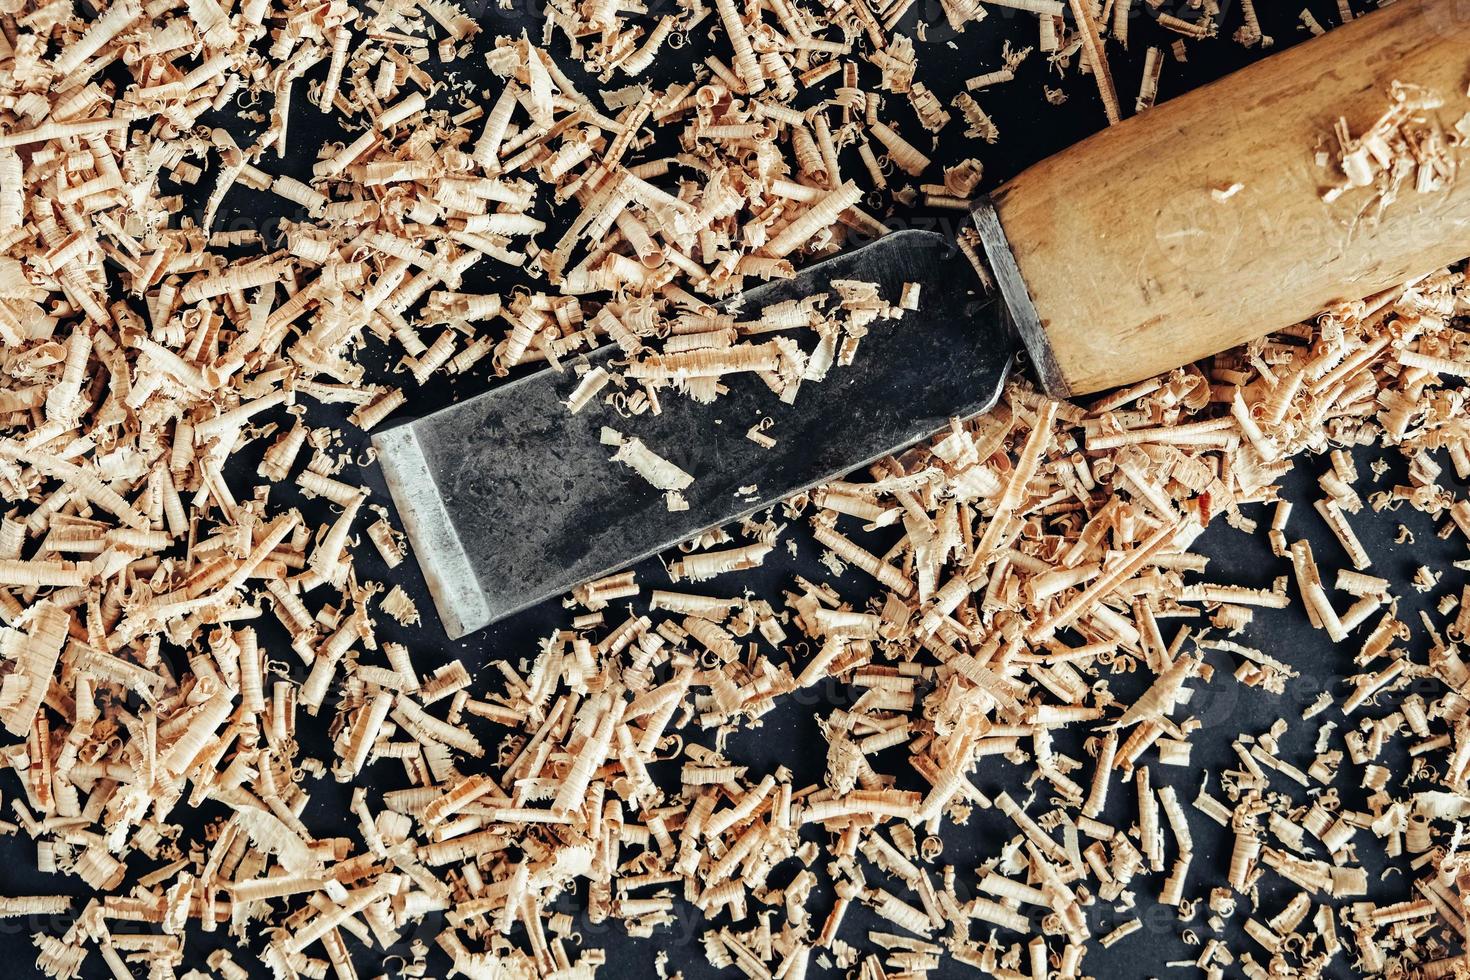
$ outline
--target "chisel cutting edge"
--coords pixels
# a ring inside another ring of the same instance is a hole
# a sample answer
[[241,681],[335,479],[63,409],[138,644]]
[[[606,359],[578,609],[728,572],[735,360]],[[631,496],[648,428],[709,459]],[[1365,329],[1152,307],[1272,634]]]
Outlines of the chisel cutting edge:
[[[744,312],[826,291],[834,279],[868,280],[893,304],[907,283],[919,284],[919,309],[870,325],[853,362],[801,387],[793,404],[785,404],[756,376],[723,377],[727,391],[711,404],[665,397],[661,412],[624,419],[597,398],[573,414],[565,403],[579,381],[576,371],[547,368],[374,437],[378,460],[447,633],[454,638],[893,453],[989,408],[999,395],[1016,347],[1025,346],[1037,381],[1052,395],[1081,395],[1153,376],[1314,315],[1332,303],[1356,300],[1463,258],[1470,241],[1470,180],[1393,204],[1374,222],[1359,221],[1359,198],[1321,193],[1337,176],[1316,163],[1315,150],[1340,116],[1357,133],[1381,114],[1396,79],[1461,100],[1470,25],[1447,0],[1402,0],[1106,130],[1005,182],[971,214],[996,291],[988,297],[967,255],[934,231],[903,230],[742,294],[738,308]],[[683,492],[689,509],[670,512],[663,492],[617,462],[601,437],[604,425],[629,433],[695,478]],[[776,444],[766,449],[745,435],[765,418]],[[592,367],[609,364],[613,350],[589,354]]]

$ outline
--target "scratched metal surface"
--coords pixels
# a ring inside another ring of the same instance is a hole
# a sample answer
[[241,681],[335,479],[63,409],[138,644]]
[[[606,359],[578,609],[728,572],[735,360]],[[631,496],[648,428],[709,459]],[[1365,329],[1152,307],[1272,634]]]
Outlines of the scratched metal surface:
[[[832,367],[823,381],[802,383],[793,404],[787,404],[759,377],[748,372],[723,379],[727,391],[710,405],[665,390],[660,413],[624,418],[600,396],[573,416],[563,404],[579,381],[571,370],[548,368],[373,438],[400,511],[425,494],[426,515],[415,514],[417,555],[451,637],[463,634],[663,551],[710,527],[771,506],[817,484],[830,481],[944,428],[952,417],[969,418],[994,404],[1011,358],[1011,338],[1000,304],[986,297],[965,256],[940,233],[906,229],[814,266],[796,277],[759,286],[741,298],[742,316],[755,317],[763,307],[829,291],[833,279],[873,282],[891,303],[908,281],[921,284],[919,310],[871,324],[852,365]],[[688,509],[668,511],[663,492],[611,457],[614,450],[599,439],[604,425],[636,438],[695,478],[683,493]],[[745,436],[747,431],[765,419],[777,443],[767,450]],[[601,367],[618,351],[608,346],[590,360]],[[475,576],[478,594],[465,587],[466,574]]]
[[[1157,780],[1177,786],[1182,798],[1193,798],[1202,768],[1216,772],[1236,765],[1227,737],[1237,730],[1262,732],[1277,718],[1295,719],[1322,687],[1340,691],[1340,678],[1352,670],[1348,651],[1335,650],[1294,611],[1262,613],[1241,641],[1266,648],[1297,666],[1301,675],[1281,698],[1240,687],[1229,675],[1234,665],[1217,653],[1207,657],[1218,672],[1185,709],[1203,720],[1192,770],[1153,768]],[[1013,84],[979,97],[1002,131],[1002,142],[966,150],[984,161],[987,188],[1100,127],[1104,119],[1089,77],[1061,79],[1035,55],[1023,63]],[[425,623],[411,630],[380,619],[380,639],[407,643],[424,671],[457,657],[472,669],[499,656],[520,663],[534,654],[536,641],[568,621],[558,601],[546,601],[455,643],[442,638],[422,579],[412,561],[388,573],[365,544],[356,551],[360,576],[403,585],[425,614]],[[964,77],[996,67],[1003,40],[1033,44],[1034,20],[994,6],[985,21],[957,35],[946,26],[937,1],[918,0],[899,29],[917,37],[925,81],[946,101],[962,89]],[[853,691],[831,681],[794,696],[727,745],[735,759],[762,772],[786,764],[799,785],[820,778],[824,747],[813,718],[852,703]],[[675,925],[645,940],[629,940],[614,926],[588,923],[571,896],[558,904],[577,919],[583,941],[608,949],[608,977],[651,978],[656,955],[667,951],[670,967],[691,978],[715,976],[702,957],[699,914],[681,902]],[[1380,574],[1392,575],[1405,596],[1400,613],[1411,618],[1430,601],[1406,586],[1414,568],[1425,560],[1443,567],[1466,552],[1459,540],[1438,540],[1430,523],[1412,512],[1355,522]],[[1179,939],[1186,925],[1150,902],[1163,876],[1146,874],[1135,881],[1145,928],[1109,950],[1091,951],[1083,965],[1095,977],[1168,976],[1167,961],[1194,957],[1200,951]],[[712,595],[749,589],[777,604],[794,574],[832,581],[857,602],[874,589],[856,570],[835,579],[816,562],[819,551],[799,526],[784,535],[797,543],[795,556],[779,547],[759,572],[718,579],[702,587]],[[1202,538],[1212,580],[1259,586],[1288,570],[1263,541],[1219,524]],[[1224,0],[1224,38],[1190,45],[1189,64],[1166,63],[1160,96],[1163,100],[1260,56],[1227,40],[1241,22],[1235,0]],[[978,811],[968,825],[945,827],[943,862],[957,866],[961,898],[973,887],[972,868],[994,853],[1007,832],[994,811]],[[0,838],[0,891],[6,894],[87,893],[79,880],[35,873],[35,845],[24,837]],[[343,138],[304,98],[293,103],[290,157],[261,163],[269,170],[307,176],[319,142]],[[31,933],[64,931],[65,916],[0,920],[0,976],[34,976]],[[357,835],[347,808],[351,788],[327,779],[307,780],[312,801],[302,817],[318,836]],[[1135,2],[1131,50],[1111,57],[1122,100],[1132,102],[1145,45],[1172,40],[1151,22],[1158,12]],[[217,228],[274,230],[282,214],[279,201],[237,186],[226,198]],[[1195,893],[1223,883],[1229,846],[1226,832],[1200,817],[1191,821],[1196,846]],[[412,395],[405,418],[472,396],[499,382],[481,372],[434,382]],[[485,9],[477,13],[489,35],[539,30],[543,10],[517,4],[515,10]],[[1309,538],[1324,566],[1343,561],[1338,546],[1308,507],[1298,507],[1292,530]],[[1026,770],[993,758],[974,777],[983,790],[1023,793]],[[1280,47],[1304,37],[1294,25],[1298,5],[1260,5],[1261,21]],[[361,454],[367,443],[331,406],[309,405],[311,423],[341,427],[346,446]],[[1296,723],[1282,745],[1287,759],[1303,767],[1309,760],[1316,725]],[[330,758],[325,710],[320,721],[301,716],[303,751]],[[268,618],[262,621],[262,645],[300,679],[304,671]],[[950,231],[958,215],[913,213],[887,219],[894,226]],[[1311,500],[1320,461],[1307,459],[1285,483],[1297,500]],[[221,944],[221,936],[190,931],[182,975]],[[366,352],[370,380],[412,384],[379,349]],[[401,770],[379,761],[362,776],[373,792],[403,786]],[[678,77],[706,42],[700,35],[690,47],[661,58],[655,72]],[[444,921],[431,915],[387,953],[403,955],[415,938],[430,943]],[[224,810],[216,805],[191,814],[176,810],[188,841]],[[279,503],[300,505],[310,520],[327,517],[319,501],[306,501],[284,484],[271,492]],[[388,502],[377,467],[364,464],[342,474],[372,488],[377,502]],[[381,974],[384,952],[364,949],[348,937],[362,977]],[[263,445],[248,446],[234,461],[233,474],[249,487]],[[913,786],[900,749],[875,757],[874,766]],[[1103,818],[1121,823],[1132,819],[1131,794],[1115,791]],[[862,909],[852,911],[844,935],[855,940],[880,925]],[[1405,874],[1374,887],[1380,902],[1408,898]],[[662,564],[651,558],[637,567],[646,589],[666,583]],[[1290,893],[1262,887],[1262,912],[1273,915]],[[834,896],[818,887],[809,904],[815,916],[824,916]],[[1324,23],[1336,22],[1335,3],[1313,0],[1308,5]],[[1059,107],[1043,101],[1042,85],[1064,88],[1070,99]],[[1094,910],[1092,928],[1099,936],[1113,926],[1111,911]],[[1120,697],[1136,692],[1141,678],[1119,677],[1111,681]],[[1398,520],[1415,531],[1417,545],[1394,543]],[[12,771],[0,773],[0,793],[11,799],[18,791]],[[493,744],[506,732],[476,719],[480,737]],[[110,975],[95,953],[83,969],[88,978]],[[1192,18],[1189,4],[1168,0],[1158,10]],[[1080,757],[1083,748],[1064,732],[1056,748]],[[208,173],[197,190],[184,189],[197,204],[213,183]],[[570,211],[553,208],[539,214],[554,225]],[[157,866],[135,855],[129,865],[138,874]],[[258,950],[267,930],[256,925],[247,943]],[[936,976],[973,975],[949,962]],[[1245,949],[1250,942],[1232,927],[1225,937]],[[213,122],[246,133],[247,125],[224,118]],[[430,973],[443,977],[446,964],[436,955]],[[1442,587],[1458,591],[1460,584],[1450,570]],[[1355,975],[1341,958],[1333,976]],[[959,160],[952,144],[935,158]],[[465,289],[492,288],[470,277]],[[788,868],[772,880],[779,885],[796,869]],[[1397,459],[1384,484],[1403,471]],[[1368,861],[1375,883],[1383,867]],[[1198,918],[1186,927],[1207,933]],[[1356,722],[1330,715],[1343,728]]]

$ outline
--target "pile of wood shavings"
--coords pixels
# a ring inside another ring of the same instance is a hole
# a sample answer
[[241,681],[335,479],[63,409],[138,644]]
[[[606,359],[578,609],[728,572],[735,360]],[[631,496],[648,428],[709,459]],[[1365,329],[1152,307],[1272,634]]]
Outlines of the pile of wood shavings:
[[[643,616],[613,610],[639,588],[628,574],[578,591],[586,611],[522,669],[496,658],[478,684],[457,661],[424,676],[399,646],[344,655],[370,633],[367,596],[316,624],[306,683],[269,682],[253,629],[218,625],[179,679],[148,648],[110,644],[133,611],[84,586],[15,585],[2,721],[28,741],[6,755],[26,789],[11,809],[47,865],[79,875],[98,892],[65,935],[37,937],[48,974],[73,976],[89,952],[163,971],[182,958],[187,929],[268,930],[263,960],[278,976],[348,975],[347,936],[386,949],[420,916],[442,909],[448,925],[435,939],[459,972],[476,977],[591,972],[601,956],[574,943],[575,920],[552,906],[582,893],[592,923],[615,917],[635,936],[654,933],[688,901],[706,915],[705,953],[752,976],[799,976],[811,964],[919,974],[954,960],[997,976],[1082,975],[1087,949],[1125,940],[1139,882],[1165,871],[1160,897],[1204,943],[1191,960],[1207,973],[1314,976],[1336,961],[1377,973],[1447,954],[1462,917],[1458,821],[1467,801],[1459,638],[1466,613],[1422,625],[1435,639],[1428,662],[1411,660],[1387,580],[1345,568],[1331,585],[1275,501],[1270,534],[1296,583],[1262,591],[1197,577],[1205,565],[1186,546],[1217,515],[1252,530],[1242,506],[1270,502],[1291,453],[1379,441],[1409,458],[1410,482],[1361,499],[1351,457],[1336,449],[1319,504],[1352,556],[1351,521],[1405,502],[1461,534],[1470,534],[1470,503],[1451,499],[1431,454],[1446,449],[1461,479],[1470,474],[1463,394],[1441,381],[1470,367],[1470,352],[1448,318],[1465,307],[1466,279],[1456,271],[1339,311],[1188,371],[1138,385],[1085,408],[1051,402],[1013,384],[997,411],[875,470],[873,480],[825,486],[806,507],[825,548],[883,584],[883,599],[853,609],[829,586],[797,580],[780,611],[762,600],[656,589]],[[1237,681],[1277,691],[1294,672],[1289,659],[1230,640],[1260,607],[1283,607],[1302,596],[1314,622],[1355,654],[1350,691],[1312,706],[1345,719],[1341,738],[1325,725],[1315,760],[1297,768],[1274,749],[1287,725],[1238,737],[1242,768],[1209,776],[1197,794],[1178,794],[1166,773],[1181,766],[1192,783],[1190,689],[1210,674],[1205,649],[1238,657]],[[744,731],[788,698],[838,676],[861,696],[820,718],[829,743],[823,781],[796,786],[786,768],[754,773],[700,736]],[[335,671],[342,676],[332,768],[343,779],[401,764],[410,783],[370,806],[365,786],[353,790],[354,836],[319,839],[302,823],[303,775],[323,765],[301,754],[292,736],[298,711],[321,707]],[[1200,891],[1189,826],[1202,815],[1231,826],[1229,886]],[[1367,847],[1413,858],[1415,900],[1376,905],[1357,856]],[[996,812],[1007,827],[979,869],[946,864],[939,833]],[[770,527],[748,522],[745,547],[711,533],[683,561],[730,570],[770,552]],[[223,800],[234,810],[198,842],[173,841],[168,814],[196,799]],[[989,793],[985,773],[1006,761],[1034,772],[1033,794]],[[1281,908],[1251,905],[1261,878],[1276,875],[1301,891]],[[306,548],[269,523],[256,549],[285,564]],[[60,513],[47,539],[64,547],[101,521]],[[1419,761],[1403,787],[1380,759],[1400,744]],[[1121,909],[1124,924],[1098,935],[1086,910],[1102,902]],[[859,905],[887,921],[861,938],[841,929]],[[1371,789],[1366,810],[1343,807],[1335,787],[1346,782]],[[127,894],[118,852],[154,867]],[[1124,673],[1148,679],[1136,700],[1118,701],[1111,686]],[[11,914],[65,907],[62,898],[10,898]],[[1255,946],[1229,947],[1215,933],[1242,922]],[[903,535],[884,555],[863,542],[897,527]],[[1399,695],[1411,679],[1433,683],[1434,694]],[[905,754],[898,773],[883,770],[884,749]],[[143,938],[120,926],[142,921],[162,929]],[[291,615],[293,592],[279,591],[277,615]],[[221,952],[210,963],[229,977],[235,961]],[[68,565],[10,559],[10,569]],[[22,593],[45,594],[22,612]]]
[[[1238,680],[1276,690],[1292,666],[1223,636],[1294,593],[1188,580],[1203,567],[1186,546],[1218,514],[1249,528],[1241,506],[1268,501],[1291,452],[1380,440],[1410,458],[1410,483],[1368,499],[1373,508],[1406,502],[1468,532],[1470,508],[1438,484],[1437,449],[1470,472],[1459,391],[1439,384],[1470,363],[1450,316],[1460,311],[1461,274],[1441,275],[1179,374],[1078,409],[1012,386],[998,412],[767,519],[704,537],[670,569],[681,586],[759,566],[803,510],[832,568],[854,567],[881,584],[882,600],[854,607],[829,585],[799,579],[781,603],[665,590],[645,594],[628,574],[577,590],[584,610],[527,665],[416,664],[404,645],[377,642],[378,613],[409,624],[419,616],[408,594],[360,579],[352,557],[361,534],[390,568],[403,561],[402,540],[350,475],[334,434],[301,414],[312,401],[351,406],[353,423],[370,430],[409,396],[369,384],[357,353],[373,337],[398,352],[417,385],[488,358],[497,372],[574,355],[606,339],[625,347],[626,411],[655,410],[662,388],[710,398],[720,376],[669,367],[682,354],[763,371],[783,394],[854,352],[869,307],[812,304],[777,324],[721,319],[706,302],[840,246],[847,230],[881,231],[857,188],[962,208],[981,177],[973,160],[935,169],[849,69],[863,35],[882,90],[905,96],[921,129],[950,125],[895,25],[905,6],[846,5],[836,18],[773,2],[750,32],[734,5],[695,6],[640,30],[617,4],[552,10],[585,65],[635,77],[664,44],[707,19],[720,21],[733,50],[699,85],[590,100],[528,40],[499,40],[488,58],[499,88],[444,110],[421,59],[457,57],[476,24],[440,0],[373,7],[119,3],[88,21],[56,2],[5,16],[0,171],[0,339],[4,342],[0,482],[9,508],[0,526],[0,722],[16,740],[0,752],[15,777],[4,830],[30,841],[39,867],[80,880],[91,895],[0,898],[4,916],[75,915],[71,928],[35,937],[43,972],[69,978],[100,962],[117,977],[203,969],[190,938],[228,933],[208,968],[233,980],[256,955],[276,977],[356,976],[355,963],[422,976],[431,965],[413,930],[438,918],[437,953],[469,977],[591,974],[602,952],[580,946],[565,899],[649,935],[691,905],[705,914],[708,959],[761,978],[837,964],[877,977],[969,965],[999,976],[1080,975],[1089,944],[1121,942],[1133,925],[1095,932],[1085,909],[1132,906],[1134,880],[1167,871],[1166,903],[1228,922],[1238,902],[1256,949],[1205,939],[1198,966],[1311,974],[1348,958],[1377,971],[1435,959],[1461,924],[1458,837],[1467,762],[1458,653],[1465,613],[1436,627],[1431,661],[1411,663],[1389,591],[1351,531],[1363,508],[1350,458],[1340,455],[1319,506],[1356,568],[1325,579],[1278,504],[1272,530],[1310,616],[1334,639],[1365,637],[1343,712],[1376,716],[1301,771],[1276,758],[1277,730],[1241,736],[1241,765],[1194,803],[1237,834],[1228,891],[1192,891],[1188,803],[1151,768],[1188,764],[1193,723],[1180,715],[1209,648],[1241,657]],[[819,719],[829,742],[824,779],[799,786],[787,768],[751,772],[721,742],[833,677],[862,693]],[[293,98],[331,107],[351,137],[322,151],[309,182],[271,168],[288,139]],[[1365,899],[1356,847],[1412,853],[1418,899],[1381,906]],[[212,227],[233,188],[268,193],[296,210],[277,241]],[[1099,62],[1107,13],[1079,7],[1083,30],[1068,38],[1057,5],[1033,3],[1044,53]],[[986,812],[1007,826],[980,869],[947,863],[938,833]],[[327,775],[352,785],[350,835],[312,828],[311,788]],[[989,795],[979,767],[1005,759],[1034,769],[1038,796]],[[548,291],[466,292],[463,283],[489,266],[542,276]],[[1304,891],[1284,908],[1244,911],[1261,875],[1278,875]],[[1399,793],[1379,755],[1402,738],[1426,788]],[[249,138],[209,121],[234,99],[269,105]],[[579,203],[583,217],[543,249],[545,199]],[[286,482],[336,510],[320,527],[285,503]],[[1327,787],[1338,778],[1373,787],[1367,810],[1347,810]],[[817,111],[790,109],[792,89],[842,81]],[[1151,679],[1136,701],[1117,701],[1108,680],[1125,670]],[[1159,621],[1199,607],[1212,621],[1165,639]],[[197,224],[164,185],[209,188]],[[955,103],[977,137],[995,135],[974,98]],[[776,328],[811,333],[809,350],[754,337]],[[644,144],[652,126],[678,133],[670,156]],[[864,169],[845,178],[836,148],[856,149]],[[268,442],[258,470],[240,473],[245,449]],[[1396,694],[1421,677],[1438,685],[1432,698]],[[862,906],[890,924],[857,935]],[[945,15],[962,25],[982,8],[954,3]],[[302,748],[326,730],[330,756]]]
[[[508,832],[547,843],[537,868],[577,866],[588,877],[590,921],[618,916],[635,935],[672,923],[682,896],[707,916],[703,940],[710,962],[754,976],[799,976],[812,964],[859,967],[867,977],[942,969],[948,958],[996,976],[1080,976],[1090,944],[1113,945],[1137,929],[1134,888],[1162,873],[1159,897],[1203,949],[1184,962],[1210,975],[1315,976],[1342,962],[1366,972],[1452,973],[1463,919],[1459,848],[1469,754],[1460,731],[1462,666],[1455,646],[1467,616],[1422,624],[1434,641],[1426,663],[1412,660],[1389,581],[1373,576],[1347,516],[1364,512],[1349,446],[1389,445],[1409,459],[1409,482],[1371,495],[1375,511],[1408,502],[1460,537],[1470,535],[1470,503],[1450,499],[1430,453],[1447,448],[1461,480],[1470,475],[1461,390],[1441,384],[1470,365],[1448,317],[1465,309],[1465,274],[1447,272],[1340,310],[1194,369],[1136,385],[1083,409],[1046,400],[1017,384],[994,413],[873,470],[873,482],[833,484],[788,507],[788,518],[809,506],[819,543],[881,584],[880,598],[855,608],[831,587],[798,579],[782,617],[761,600],[654,589],[644,615],[605,614],[605,599],[637,594],[630,574],[584,590],[578,628],[557,632],[525,672],[501,663],[504,691],[466,708],[523,730],[489,780],[473,775],[445,790],[385,799],[420,819],[467,794],[479,798],[491,825],[547,821],[546,835],[476,824],[471,838],[497,851]],[[1288,660],[1233,640],[1261,609],[1298,602],[1335,643],[1357,634],[1347,693],[1322,695],[1304,717],[1340,712],[1348,724],[1321,727],[1315,759],[1299,768],[1277,752],[1288,721],[1235,739],[1242,768],[1211,774],[1190,797],[1161,782],[1171,766],[1189,772],[1198,719],[1184,715],[1193,687],[1210,677],[1205,650],[1237,657],[1236,682],[1280,693],[1296,672]],[[785,768],[756,773],[694,740],[701,728],[733,737],[793,695],[839,677],[859,696],[819,720],[829,747],[822,783],[798,786]],[[1273,504],[1270,536],[1287,574],[1266,591],[1194,577],[1206,564],[1186,548],[1216,515],[1253,532],[1243,506]],[[1327,585],[1305,540],[1290,538],[1289,504],[1274,493],[1292,454],[1336,447],[1317,505],[1354,565]],[[996,810],[1007,827],[978,871],[944,863],[941,835]],[[1227,885],[1202,890],[1190,826],[1204,815],[1232,831]],[[1375,904],[1359,854],[1370,846],[1415,869],[1413,900]],[[517,862],[499,880],[544,909],[560,888]],[[988,794],[985,776],[1003,761],[1031,769],[1032,795]],[[865,939],[883,952],[865,953],[842,938],[843,919],[860,904],[885,922]],[[1293,890],[1281,907],[1256,904],[1266,875]],[[1111,685],[1122,674],[1144,674],[1141,696],[1121,702]],[[1111,904],[1123,922],[1101,935],[1090,928],[1096,904]],[[730,557],[730,537],[714,534],[689,559]],[[1418,761],[1401,785],[1385,763],[1402,748]],[[904,532],[882,555],[861,543],[887,526]],[[467,974],[481,963],[453,938],[443,942]],[[1365,810],[1343,805],[1339,784],[1363,787]],[[820,914],[809,907],[819,881],[837,897]],[[1223,938],[1241,928],[1254,945],[1232,948]],[[894,773],[881,764],[890,748],[907,756]],[[513,785],[520,793],[486,804],[482,796]],[[770,528],[750,523],[743,532],[759,543]],[[1196,620],[1166,635],[1164,620]],[[573,830],[555,821],[571,808]]]

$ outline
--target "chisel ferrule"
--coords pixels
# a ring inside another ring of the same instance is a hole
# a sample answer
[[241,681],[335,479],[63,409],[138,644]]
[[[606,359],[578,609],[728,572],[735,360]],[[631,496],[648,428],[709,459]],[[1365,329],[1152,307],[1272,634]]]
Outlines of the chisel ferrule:
[[1015,330],[1028,352],[1038,381],[1049,395],[1062,399],[1069,398],[1071,392],[1053,352],[1052,347],[1008,241],[996,209],[988,195],[981,198],[969,214],[979,235],[991,276],[1003,299]]

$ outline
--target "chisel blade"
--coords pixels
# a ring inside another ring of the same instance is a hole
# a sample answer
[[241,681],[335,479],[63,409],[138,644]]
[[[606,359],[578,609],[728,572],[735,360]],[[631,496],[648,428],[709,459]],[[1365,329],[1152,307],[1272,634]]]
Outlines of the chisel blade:
[[[884,300],[896,303],[906,282],[920,284],[919,309],[871,325],[851,366],[833,366],[821,382],[802,382],[793,404],[784,404],[759,377],[748,373],[723,377],[728,391],[709,405],[664,389],[660,413],[622,418],[599,396],[574,415],[564,403],[579,381],[575,371],[548,368],[373,437],[385,478],[447,633],[455,639],[575,586],[622,569],[708,529],[732,521],[894,453],[946,427],[950,418],[975,416],[995,403],[1012,359],[1013,342],[1003,302],[985,296],[967,258],[938,233],[908,229],[808,267],[797,276],[751,289],[738,298],[740,317],[753,319],[767,305],[826,291],[831,280],[850,279],[876,283]],[[599,438],[604,425],[633,437],[695,478],[683,494],[689,509],[670,513],[663,493],[618,461]],[[765,448],[746,437],[749,428],[767,418],[774,447]],[[605,348],[588,356],[594,364],[607,364],[618,352]]]

